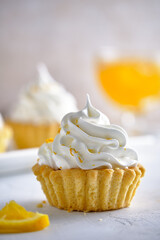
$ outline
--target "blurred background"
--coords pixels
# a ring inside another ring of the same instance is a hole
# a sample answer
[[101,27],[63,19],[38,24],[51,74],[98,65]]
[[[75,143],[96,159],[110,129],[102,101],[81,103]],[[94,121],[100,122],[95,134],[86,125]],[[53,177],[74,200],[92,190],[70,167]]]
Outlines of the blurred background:
[[[15,100],[20,90],[27,82],[32,81],[37,77],[36,65],[40,62],[44,62],[55,79],[60,82],[76,97],[79,109],[83,107],[85,102],[86,93],[90,94],[93,104],[110,117],[112,121],[116,123],[120,122],[120,115],[123,107],[119,107],[120,99],[115,100],[111,93],[109,99],[106,87],[107,83],[103,84],[103,78],[100,67],[97,62],[101,61],[106,50],[103,51],[104,47],[112,46],[117,51],[130,53],[127,57],[131,58],[133,53],[141,53],[144,59],[144,53],[153,57],[157,57],[160,50],[160,0],[137,0],[133,1],[123,0],[89,0],[85,1],[79,0],[12,0],[1,0],[0,3],[0,112],[5,114],[8,108]],[[150,93],[158,96],[159,90],[159,85],[156,85],[156,92]],[[122,123],[126,119],[133,119],[130,114],[123,118]],[[145,89],[145,78],[142,85]],[[101,87],[106,90],[101,92]],[[149,80],[151,85],[152,79]],[[130,79],[129,75],[126,79]]]

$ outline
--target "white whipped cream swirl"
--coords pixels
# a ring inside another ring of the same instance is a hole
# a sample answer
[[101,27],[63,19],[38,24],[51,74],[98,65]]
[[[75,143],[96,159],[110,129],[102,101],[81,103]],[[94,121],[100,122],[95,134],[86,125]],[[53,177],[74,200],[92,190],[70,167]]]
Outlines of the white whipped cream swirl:
[[138,161],[137,153],[133,150],[125,147],[127,140],[127,134],[124,129],[116,125],[110,124],[109,119],[103,114],[92,106],[88,96],[86,107],[81,111],[74,113],[70,113],[64,116],[61,123],[61,129],[59,133],[56,137],[54,141],[55,142],[45,143],[40,147],[39,152],[39,164],[46,164],[50,166],[55,169],[65,169],[76,168],[87,169],[104,168],[104,167],[113,169],[117,168],[121,168],[123,169],[129,167],[136,166]]
[[72,94],[66,91],[64,87],[59,83],[55,81],[49,73],[45,65],[41,63],[38,67],[39,74],[39,78],[31,83],[22,91],[16,104],[10,113],[9,118],[14,121],[19,122],[38,124],[46,124],[51,123],[54,121],[60,123],[64,115],[72,111],[77,111],[76,101]]

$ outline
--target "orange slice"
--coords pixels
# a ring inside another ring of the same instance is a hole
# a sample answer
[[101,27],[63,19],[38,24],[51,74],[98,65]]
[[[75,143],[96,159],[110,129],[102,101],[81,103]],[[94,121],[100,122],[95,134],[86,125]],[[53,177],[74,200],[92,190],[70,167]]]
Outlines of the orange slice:
[[5,207],[0,210],[0,233],[12,233],[29,232],[38,231],[43,229],[48,226],[49,226],[49,220],[48,215],[44,214],[36,213],[32,212],[28,212],[25,208],[19,205],[14,201],[13,200],[8,203],[7,203]]

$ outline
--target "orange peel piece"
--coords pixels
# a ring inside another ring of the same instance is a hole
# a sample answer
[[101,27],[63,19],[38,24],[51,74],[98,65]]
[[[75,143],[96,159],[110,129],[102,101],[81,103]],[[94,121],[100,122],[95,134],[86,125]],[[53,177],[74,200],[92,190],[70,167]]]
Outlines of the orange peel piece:
[[26,209],[18,204],[14,201],[13,200],[11,201],[5,205],[5,207],[0,210],[0,233],[16,233],[29,232],[38,231],[43,229],[50,225],[48,215],[39,213],[37,211],[36,213],[27,211]]

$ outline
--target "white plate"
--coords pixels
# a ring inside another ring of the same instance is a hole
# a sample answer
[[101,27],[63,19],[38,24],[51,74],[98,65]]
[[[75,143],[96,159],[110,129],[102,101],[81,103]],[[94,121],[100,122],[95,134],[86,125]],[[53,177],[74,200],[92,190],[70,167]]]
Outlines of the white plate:
[[14,171],[18,171],[26,169],[31,168],[37,160],[37,156],[38,148],[31,148],[33,149],[21,150],[17,150],[4,153],[1,153],[0,156],[0,174],[9,172]]

